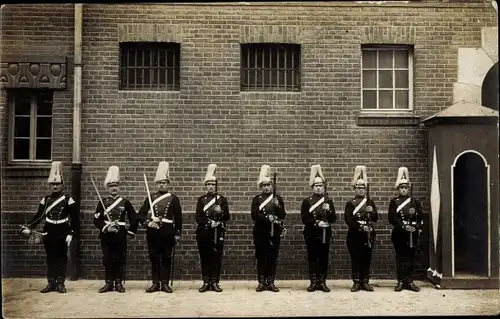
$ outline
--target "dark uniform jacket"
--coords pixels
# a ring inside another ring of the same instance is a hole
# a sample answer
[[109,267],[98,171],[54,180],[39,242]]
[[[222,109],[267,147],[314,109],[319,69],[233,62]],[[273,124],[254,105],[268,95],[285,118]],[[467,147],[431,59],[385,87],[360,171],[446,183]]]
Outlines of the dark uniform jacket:
[[[278,200],[279,206],[276,207],[272,202],[272,200],[268,201],[260,210],[259,208],[269,197],[274,195],[271,193],[267,194],[261,193],[260,195],[256,195],[252,200],[251,209],[251,215],[252,219],[255,223],[254,227],[254,231],[258,234],[268,234],[271,230],[271,224],[266,216],[269,215],[273,215],[277,216],[279,220],[283,220],[286,216],[285,207],[283,200],[279,195],[275,195]],[[275,223],[273,227],[275,232],[280,235],[282,229],[281,225]]]
[[[169,191],[165,193],[159,192],[151,195],[151,199],[153,207],[154,215],[162,220],[161,226],[158,231],[164,234],[168,235],[172,234],[176,235],[180,235],[182,230],[182,212],[180,202],[177,196]],[[145,227],[152,219],[150,209],[149,199],[147,197],[139,211],[138,216],[139,222]],[[148,226],[148,231],[153,229]]]
[[201,230],[211,228],[208,224],[209,223],[209,219],[221,222],[226,222],[230,219],[230,215],[229,210],[227,199],[223,196],[217,194],[217,205],[219,205],[222,211],[217,215],[214,211],[215,204],[214,195],[206,194],[199,197],[197,201],[195,218],[198,225],[198,230]]
[[94,225],[101,230],[98,238],[104,238],[115,235],[109,232],[103,233],[102,230],[110,221],[118,221],[119,229],[119,233],[125,232],[126,220],[126,215],[130,224],[127,233],[132,236],[135,236],[138,226],[138,221],[136,212],[133,206],[129,200],[120,196],[113,197],[109,196],[102,199],[107,211],[105,215],[101,202],[98,203],[94,219]]
[[[362,230],[363,226],[370,225],[371,222],[378,222],[378,211],[372,199],[368,199],[361,205],[359,209],[355,212],[356,208],[364,201],[365,197],[363,196],[356,196],[351,200],[347,202],[345,208],[344,213],[344,217],[345,221],[348,226],[348,240],[357,238],[365,236],[366,232]],[[372,206],[373,210],[371,213],[366,212],[366,206]],[[372,241],[375,237],[375,231],[373,228],[370,234]]]
[[[335,222],[337,218],[334,206],[333,200],[330,198],[325,198],[323,201],[324,196],[314,194],[303,200],[301,208],[301,216],[302,222],[305,226],[303,232],[304,235],[321,235],[322,229],[323,228],[317,227],[317,223],[322,220],[327,222],[331,224]],[[328,203],[330,207],[329,211],[323,211],[323,203]],[[314,206],[316,206],[311,212],[310,208]],[[328,231],[329,227],[326,228]]]
[[[420,202],[414,198],[410,198],[409,196],[401,196],[401,195],[390,200],[388,214],[388,218],[391,225],[393,225],[393,234],[396,236],[407,236],[406,231],[404,228],[406,224],[408,224],[416,228],[417,231],[412,235],[417,236],[417,233],[422,230],[423,221],[423,217],[422,208]],[[414,214],[410,214],[410,209],[415,210]],[[403,207],[399,210],[398,212],[398,207]]]

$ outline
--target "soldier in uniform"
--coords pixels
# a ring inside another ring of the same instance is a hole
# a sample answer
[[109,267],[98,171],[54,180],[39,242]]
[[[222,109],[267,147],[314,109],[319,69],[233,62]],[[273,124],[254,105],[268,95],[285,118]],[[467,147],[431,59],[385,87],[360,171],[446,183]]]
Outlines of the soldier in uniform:
[[399,167],[396,185],[400,196],[391,199],[389,206],[388,215],[389,222],[393,227],[391,238],[396,254],[397,272],[397,284],[394,290],[399,292],[405,288],[417,292],[421,289],[413,283],[412,276],[418,244],[419,233],[422,231],[423,217],[421,205],[419,201],[409,196],[408,191],[410,187],[410,183],[408,171],[407,167]]
[[[119,191],[120,177],[119,167],[115,166],[111,166],[108,171],[103,185],[108,188],[110,195],[103,199],[99,197],[99,202],[97,206],[94,218],[94,224],[100,231],[99,237],[101,241],[101,247],[103,254],[103,258],[102,262],[105,269],[105,285],[99,289],[99,293],[102,293],[115,290],[121,293],[125,292],[122,281],[124,278],[124,268],[126,260],[127,238],[134,238],[138,227],[138,223],[135,209],[129,200],[118,195]],[[130,228],[126,229],[125,214],[130,222]]]
[[66,292],[65,283],[68,257],[67,256],[68,248],[71,242],[73,234],[79,231],[80,227],[79,215],[74,200],[68,195],[63,192],[62,162],[52,162],[51,170],[49,174],[48,182],[51,186],[52,190],[51,194],[43,197],[39,205],[37,213],[28,225],[21,228],[21,233],[25,236],[29,236],[32,230],[40,223],[41,219],[45,217],[45,223],[43,229],[45,235],[43,241],[44,246],[47,257],[46,261],[48,285],[39,292],[46,293],[51,291]]
[[159,163],[154,181],[158,184],[158,191],[154,194],[149,194],[139,211],[138,216],[140,222],[146,229],[146,235],[149,257],[152,264],[152,286],[145,290],[149,293],[162,290],[167,293],[173,293],[169,283],[171,268],[173,246],[180,241],[182,228],[182,211],[180,202],[177,196],[167,189],[170,182],[169,169],[169,162],[163,161]]
[[372,255],[372,249],[375,238],[375,231],[370,223],[378,221],[378,213],[375,204],[367,192],[368,184],[365,166],[356,166],[352,185],[355,193],[355,197],[346,203],[344,213],[345,222],[348,226],[347,241],[348,250],[351,258],[351,276],[354,283],[351,289],[352,293],[362,289],[366,291],[373,291],[373,287],[369,283],[370,267]]
[[254,244],[256,252],[258,275],[258,285],[255,291],[260,292],[266,289],[277,293],[280,290],[274,284],[276,272],[277,260],[279,252],[281,238],[282,226],[279,222],[284,219],[286,214],[283,200],[279,195],[275,195],[273,191],[276,186],[272,182],[270,178],[270,166],[266,165],[262,165],[259,176],[258,184],[261,189],[262,193],[253,197],[251,205],[251,218],[255,222],[253,232]]
[[216,187],[217,177],[215,176],[216,164],[210,164],[208,168],[203,182],[207,190],[206,194],[199,197],[197,201],[196,210],[196,221],[198,225],[196,232],[196,238],[201,262],[203,285],[199,288],[199,292],[204,292],[211,289],[217,292],[222,292],[219,283],[221,268],[221,261],[223,253],[223,241],[224,239],[225,223],[230,219],[228,203],[225,197],[218,194]]
[[308,254],[310,285],[307,289],[309,293],[319,289],[325,292],[331,291],[326,285],[326,281],[329,257],[329,249],[332,235],[331,224],[336,221],[336,214],[333,201],[328,195],[325,190],[326,181],[320,165],[313,165],[311,169],[309,185],[313,190],[313,194],[303,200],[301,208],[301,215],[302,221],[305,226],[303,232]]

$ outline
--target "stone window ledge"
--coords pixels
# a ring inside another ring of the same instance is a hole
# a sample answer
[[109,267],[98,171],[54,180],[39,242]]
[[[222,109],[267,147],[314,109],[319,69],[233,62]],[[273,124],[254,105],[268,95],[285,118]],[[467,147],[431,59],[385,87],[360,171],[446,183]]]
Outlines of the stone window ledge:
[[360,126],[418,126],[420,123],[420,117],[416,115],[412,112],[403,112],[391,113],[389,112],[385,113],[381,112],[373,113],[364,112],[358,114],[357,119],[357,125]]
[[48,177],[49,171],[50,173],[51,163],[13,163],[3,166],[3,176],[8,177],[36,177],[34,178],[43,177]]

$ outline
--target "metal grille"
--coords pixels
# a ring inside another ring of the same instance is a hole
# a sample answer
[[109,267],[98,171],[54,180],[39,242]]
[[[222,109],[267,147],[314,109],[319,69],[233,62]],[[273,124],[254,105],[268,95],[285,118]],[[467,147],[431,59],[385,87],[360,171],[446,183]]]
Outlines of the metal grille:
[[241,58],[241,91],[300,91],[301,70],[300,66],[301,50],[300,44],[283,44],[256,43],[252,44],[241,44],[242,51]]
[[156,43],[134,42],[124,42],[120,44],[120,90],[180,90],[180,43]]

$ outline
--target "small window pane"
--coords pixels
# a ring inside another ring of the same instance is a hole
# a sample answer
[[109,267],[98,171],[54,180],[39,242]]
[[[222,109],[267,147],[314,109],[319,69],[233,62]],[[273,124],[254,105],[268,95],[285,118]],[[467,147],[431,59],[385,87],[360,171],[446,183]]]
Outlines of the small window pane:
[[381,91],[383,90],[379,91],[379,109],[393,109],[393,91]]
[[363,93],[363,109],[376,109],[377,107],[377,92],[373,90],[374,91],[370,91],[364,90]]
[[379,88],[393,88],[393,71],[379,71]]
[[362,53],[362,60],[363,68],[375,68],[377,67],[376,60],[376,51],[374,50],[364,50]]
[[23,160],[29,160],[29,139],[16,139],[18,138],[14,139],[14,143],[13,147],[14,147],[13,153],[13,157],[14,159]]
[[409,88],[408,77],[408,71],[395,71],[395,87],[398,88]]
[[408,51],[406,50],[395,50],[394,52],[395,64],[395,68],[408,68]]
[[39,160],[50,160],[51,158],[51,140],[49,139],[37,139],[36,142],[36,159]]
[[37,120],[37,137],[45,137],[50,138],[52,135],[52,118],[50,117],[38,117]]
[[15,117],[14,130],[14,137],[24,137],[29,138],[30,134],[30,118],[28,117]]
[[380,50],[378,51],[379,57],[379,63],[378,68],[393,68],[393,51],[391,50]]
[[405,91],[395,91],[395,98],[396,108],[401,109],[405,109],[409,108],[409,102],[408,95],[408,91],[404,90]]
[[377,71],[363,71],[363,88],[377,88],[377,82],[376,78],[377,74]]
[[31,95],[25,94],[15,96],[15,115],[30,115],[31,106],[31,102],[32,98]]
[[159,49],[159,57],[160,67],[166,67],[167,65],[167,63],[166,50],[161,49],[160,51]]

